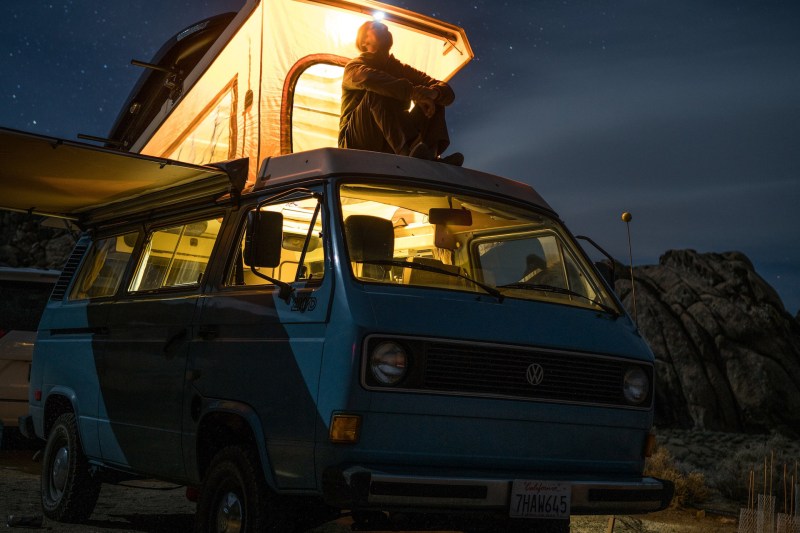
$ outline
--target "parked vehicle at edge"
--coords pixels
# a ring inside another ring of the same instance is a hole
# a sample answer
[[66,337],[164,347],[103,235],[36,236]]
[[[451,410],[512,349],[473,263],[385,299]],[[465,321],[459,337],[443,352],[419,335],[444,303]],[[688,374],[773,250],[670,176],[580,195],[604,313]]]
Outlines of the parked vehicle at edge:
[[[6,436],[18,427],[18,418],[28,413],[28,387],[33,348],[39,320],[53,286],[59,275],[59,271],[29,268],[0,267],[0,428],[4,428]],[[0,431],[0,445],[4,442],[2,429]]]

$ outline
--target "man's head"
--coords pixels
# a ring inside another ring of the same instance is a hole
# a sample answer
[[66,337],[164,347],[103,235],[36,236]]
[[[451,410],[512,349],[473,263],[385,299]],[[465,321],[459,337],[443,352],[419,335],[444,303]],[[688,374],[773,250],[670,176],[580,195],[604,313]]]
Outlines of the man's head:
[[357,49],[362,52],[381,53],[388,54],[393,44],[393,38],[386,25],[380,22],[374,21],[369,21],[362,24],[357,33],[356,44]]

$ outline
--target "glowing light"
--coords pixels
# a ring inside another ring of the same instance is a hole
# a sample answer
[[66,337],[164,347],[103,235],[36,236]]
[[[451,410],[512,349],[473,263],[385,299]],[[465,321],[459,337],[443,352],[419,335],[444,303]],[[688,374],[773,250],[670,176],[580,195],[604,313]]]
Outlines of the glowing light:
[[381,11],[377,11],[373,13],[373,19],[376,21],[380,21],[384,19],[386,15],[385,14],[385,13]]

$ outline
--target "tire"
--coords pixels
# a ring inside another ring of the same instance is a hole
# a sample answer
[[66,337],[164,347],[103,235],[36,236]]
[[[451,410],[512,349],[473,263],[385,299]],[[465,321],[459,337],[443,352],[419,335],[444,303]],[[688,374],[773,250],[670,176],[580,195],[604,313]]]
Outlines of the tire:
[[41,502],[44,515],[51,519],[62,522],[80,523],[86,521],[91,515],[97,502],[101,486],[90,474],[88,462],[82,448],[75,415],[71,413],[65,413],[58,418],[52,428],[48,437],[44,453],[41,480]]
[[197,507],[195,529],[196,533],[244,533],[289,531],[293,529],[285,523],[282,515],[275,506],[275,498],[266,484],[260,463],[250,449],[237,446],[231,446],[222,449],[211,462],[202,485]]

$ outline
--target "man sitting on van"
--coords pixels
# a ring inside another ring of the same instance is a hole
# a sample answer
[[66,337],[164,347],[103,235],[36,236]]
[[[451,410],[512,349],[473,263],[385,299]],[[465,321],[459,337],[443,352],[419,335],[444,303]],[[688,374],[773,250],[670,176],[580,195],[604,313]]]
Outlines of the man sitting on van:
[[[455,95],[450,86],[400,61],[389,53],[394,39],[385,24],[369,20],[358,29],[356,46],[362,53],[345,66],[342,87],[342,106],[338,147],[385,152],[439,161],[460,166],[465,158],[457,152],[445,157],[439,156],[450,144],[445,118],[444,108],[454,101]],[[414,108],[408,111],[413,100]]]

